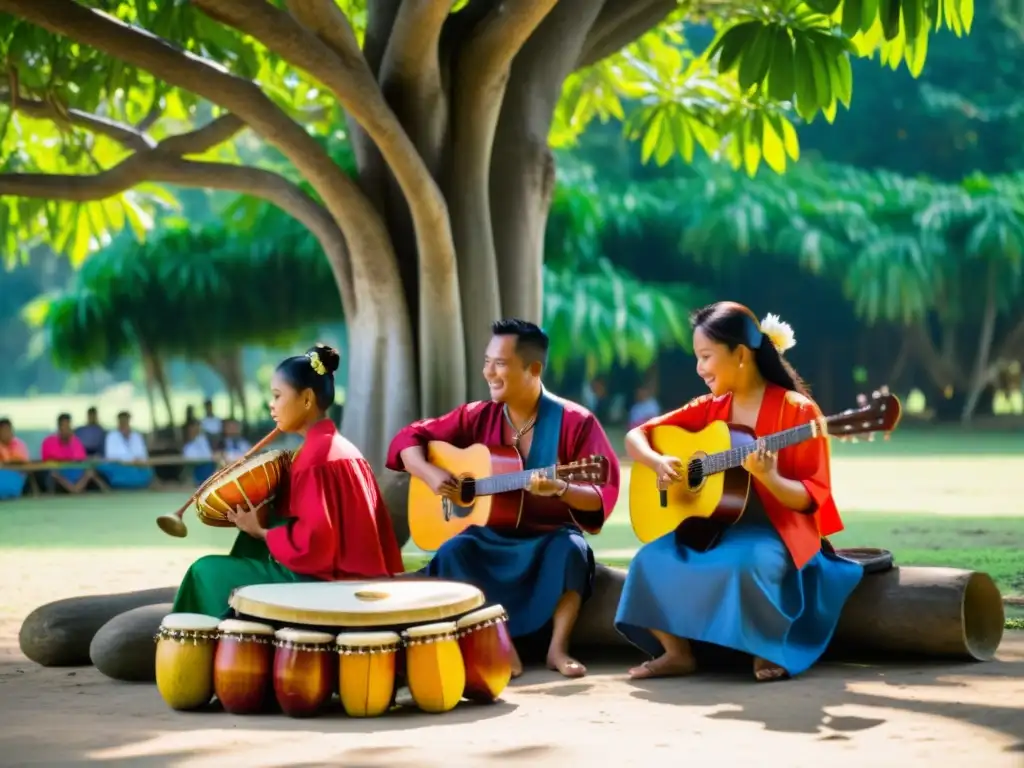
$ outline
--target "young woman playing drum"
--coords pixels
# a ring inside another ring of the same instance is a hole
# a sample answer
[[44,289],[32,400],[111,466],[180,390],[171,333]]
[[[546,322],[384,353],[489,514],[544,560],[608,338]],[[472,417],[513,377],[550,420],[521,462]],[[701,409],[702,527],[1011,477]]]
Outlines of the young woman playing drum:
[[405,570],[389,516],[371,468],[355,446],[343,437],[325,414],[335,399],[334,373],[341,362],[336,350],[319,344],[304,355],[286,358],[276,369],[271,384],[271,414],[280,431],[302,434],[305,440],[290,462],[289,478],[277,492],[274,512],[265,528],[254,510],[238,508],[227,515],[240,532],[230,554],[204,556],[191,565],[176,595],[173,611],[228,617],[231,613],[228,602],[233,589],[251,584],[386,577]]
[[[691,640],[737,650],[753,657],[753,674],[758,681],[776,680],[805,671],[821,656],[834,632],[842,607],[863,576],[861,565],[834,556],[822,539],[843,529],[831,492],[828,439],[817,438],[782,450],[777,456],[767,451],[763,443],[742,464],[752,477],[754,487],[741,520],[723,531],[712,548],[695,547],[686,520],[679,528],[641,547],[632,562],[615,619],[616,628],[629,640],[655,658],[629,671],[632,678],[684,675],[696,669]],[[769,315],[761,324],[748,308],[732,302],[719,302],[695,313],[693,341],[698,373],[712,392],[630,431],[626,439],[628,455],[655,471],[665,483],[685,479],[685,457],[663,456],[650,445],[649,431],[658,425],[675,426],[695,433],[718,419],[750,428],[759,437],[816,420],[821,415],[796,373],[782,355],[793,343],[791,328]]]

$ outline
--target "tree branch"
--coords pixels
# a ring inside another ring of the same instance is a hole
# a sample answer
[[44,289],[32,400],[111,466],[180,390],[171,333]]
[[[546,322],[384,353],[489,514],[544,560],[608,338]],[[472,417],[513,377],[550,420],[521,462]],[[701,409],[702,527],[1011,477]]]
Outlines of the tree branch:
[[0,95],[0,103],[7,104],[17,111],[34,119],[49,120],[60,125],[71,125],[114,140],[126,148],[137,151],[144,151],[156,146],[156,141],[129,125],[76,109],[68,109],[52,101],[38,100],[3,91]]
[[[220,142],[210,142],[212,122],[207,128],[165,140],[153,149],[135,154],[109,169],[93,175],[29,174],[0,174],[0,195],[78,202],[98,201],[120,194],[143,182],[167,183],[196,188],[218,189],[252,195],[274,204],[306,226],[318,240],[327,253],[345,261],[347,254],[341,234],[329,213],[294,184],[277,174],[266,170],[222,163],[185,161],[177,151],[168,151],[168,145],[199,152]],[[339,282],[343,308],[346,313],[354,310],[354,295],[351,280],[342,272]]]
[[[436,338],[461,338],[464,334],[459,299],[455,249],[443,195],[409,137],[385,101],[373,75],[356,44],[348,21],[332,0],[297,0],[293,4],[296,18],[261,0],[192,0],[206,13],[253,37],[290,62],[323,82],[375,141],[405,195],[414,222],[420,262],[420,329],[421,408],[431,415],[450,410],[465,401],[465,360],[449,347],[437,348]],[[337,51],[326,45],[321,38],[330,38]]]
[[585,68],[617,52],[661,23],[673,11],[680,6],[679,0],[608,0],[587,37],[576,68]]
[[32,22],[56,34],[65,35],[146,70],[169,84],[189,90],[234,113],[282,152],[314,187],[344,231],[352,252],[364,255],[353,268],[364,272],[381,291],[392,282],[397,285],[397,268],[391,255],[390,242],[381,218],[347,175],[333,163],[313,137],[286,115],[252,82],[233,75],[220,66],[174,47],[165,41],[100,12],[88,9],[71,0],[0,0],[0,9]]

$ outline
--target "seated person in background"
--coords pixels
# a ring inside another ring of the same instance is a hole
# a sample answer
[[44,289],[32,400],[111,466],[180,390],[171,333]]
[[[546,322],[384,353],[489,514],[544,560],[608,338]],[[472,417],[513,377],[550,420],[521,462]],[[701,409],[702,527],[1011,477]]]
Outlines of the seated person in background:
[[237,419],[229,418],[223,421],[223,460],[226,465],[242,458],[252,447],[250,442],[241,435],[241,424]]
[[[630,565],[614,624],[627,639],[654,658],[629,671],[632,678],[685,675],[697,668],[691,642],[698,641],[750,654],[756,681],[776,680],[802,673],[816,662],[833,636],[842,608],[862,578],[863,566],[836,556],[824,538],[843,529],[832,495],[828,436],[818,437],[771,454],[763,442],[742,463],[752,481],[746,509],[738,522],[717,532],[719,537],[706,549],[693,541],[692,517],[673,531],[641,547]],[[676,426],[693,433],[718,420],[749,427],[759,438],[820,419],[822,415],[782,353],[793,345],[792,329],[769,315],[761,324],[747,307],[733,302],[718,302],[693,314],[693,345],[699,375],[712,392],[630,431],[625,440],[629,456],[655,471],[664,483],[686,481],[685,457],[662,456],[649,444],[649,430],[658,425]]]
[[636,399],[629,411],[628,428],[633,429],[660,415],[660,407],[650,385],[642,385],[636,389]]
[[107,431],[99,424],[97,407],[93,406],[88,409],[87,414],[86,424],[75,429],[75,435],[81,443],[88,458],[102,457]]
[[182,450],[182,454],[185,459],[196,461],[206,459],[206,463],[190,465],[194,481],[198,486],[212,475],[216,467],[212,450],[207,436],[202,432],[200,423],[194,420],[186,423],[185,428],[185,443]]
[[98,471],[113,489],[141,489],[149,487],[155,477],[152,467],[141,465],[149,459],[148,451],[143,435],[131,428],[131,416],[129,412],[123,411],[117,415],[118,429],[107,433],[104,448],[104,457],[106,461],[98,467]]
[[[84,462],[87,458],[85,448],[72,430],[70,413],[61,413],[57,420],[57,432],[45,438],[41,447],[41,460],[45,462],[66,463]],[[67,492],[75,494],[82,492],[91,482],[95,482],[105,491],[105,485],[92,468],[69,467],[54,470],[49,474],[53,483]]]
[[[414,422],[392,438],[386,466],[415,475],[439,495],[458,500],[458,485],[450,473],[426,460],[426,446],[429,441],[443,441],[464,449],[474,444],[515,446],[524,459],[524,470],[536,470],[597,455],[605,456],[609,463],[609,478],[604,486],[545,478],[535,471],[521,510],[521,520],[513,531],[473,526],[444,543],[424,570],[426,575],[473,584],[483,591],[490,603],[499,603],[508,611],[510,636],[520,638],[551,629],[546,664],[569,678],[585,675],[585,667],[569,655],[569,642],[582,602],[590,596],[595,568],[594,555],[582,532],[598,534],[615,505],[619,489],[619,462],[597,418],[582,406],[547,393],[540,378],[547,361],[549,336],[533,323],[511,318],[493,323],[491,340],[484,355],[483,374],[489,386],[491,400],[467,404],[441,417]],[[513,660],[513,676],[523,672],[518,655]]]
[[212,400],[208,399],[204,401],[204,415],[201,421],[201,426],[203,431],[212,438],[219,440],[222,432],[223,424],[222,420],[218,417],[214,413]]
[[235,589],[253,584],[352,579],[387,578],[405,570],[391,521],[372,470],[356,447],[341,435],[325,413],[335,397],[334,373],[341,362],[335,349],[319,344],[304,355],[286,358],[277,368],[271,381],[271,416],[282,432],[301,435],[304,442],[291,460],[288,480],[277,489],[273,512],[265,528],[253,509],[237,509],[228,516],[240,531],[229,555],[206,555],[192,564],[179,587],[172,610],[226,617],[232,614],[227,600]]
[[7,418],[0,418],[0,499],[10,499],[20,497],[23,493],[28,476],[23,472],[15,471],[4,466],[29,462],[29,457],[27,447],[24,442],[15,436],[11,420]]

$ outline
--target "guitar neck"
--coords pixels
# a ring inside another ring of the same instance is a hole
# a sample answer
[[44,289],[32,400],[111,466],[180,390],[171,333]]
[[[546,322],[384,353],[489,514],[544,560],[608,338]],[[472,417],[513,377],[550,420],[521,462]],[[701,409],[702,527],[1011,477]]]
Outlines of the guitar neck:
[[[758,443],[753,443],[707,456],[702,460],[704,475],[716,474],[741,466],[748,455],[758,450]],[[816,423],[808,423],[767,436],[764,441],[768,450],[775,453],[784,448],[793,446],[813,438],[819,434]]]
[[480,496],[497,494],[514,491],[525,490],[529,485],[531,475],[535,472],[548,479],[555,479],[557,465],[552,465],[547,467],[504,474],[493,475],[488,477],[480,478],[475,481],[475,495]]

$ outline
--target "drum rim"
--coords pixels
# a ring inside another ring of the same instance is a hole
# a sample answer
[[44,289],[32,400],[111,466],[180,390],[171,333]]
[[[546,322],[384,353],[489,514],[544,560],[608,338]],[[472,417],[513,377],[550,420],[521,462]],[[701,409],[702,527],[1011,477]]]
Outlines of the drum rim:
[[[221,620],[218,626],[218,632],[222,635],[234,636],[237,635],[257,635],[273,637],[275,633],[274,627],[265,623],[232,617]],[[223,626],[227,624],[227,629]]]
[[[160,624],[159,630],[202,632],[211,632],[216,633],[222,620],[216,617],[194,612],[172,612],[163,617]],[[175,617],[183,617],[185,616],[192,617],[192,620],[199,618],[205,620],[196,623],[185,626],[179,625],[174,621],[170,624],[166,623],[168,618]]]
[[[336,634],[335,642],[338,647],[355,649],[368,648],[379,648],[402,643],[400,632],[390,630],[378,630],[374,631],[355,632],[347,631]],[[364,638],[373,638],[368,641]],[[359,637],[364,639],[360,642]]]
[[280,642],[304,644],[317,645],[327,645],[336,643],[334,634],[321,631],[291,627],[284,627],[274,631],[275,640]]
[[404,630],[403,634],[406,638],[413,639],[417,639],[446,636],[454,634],[457,629],[457,623],[454,621],[439,621],[441,622],[423,623],[408,627]]
[[[302,624],[311,626],[348,628],[417,625],[453,620],[452,617],[467,613],[484,605],[486,598],[480,589],[473,588],[473,592],[465,597],[441,606],[436,605],[371,613],[360,613],[297,608],[276,605],[241,595],[242,588],[236,591],[229,597],[229,604],[237,613],[273,622]],[[385,582],[390,583],[392,579],[378,579],[347,582],[351,584],[365,584],[367,589]],[[461,587],[471,587],[461,582],[430,579],[443,584],[457,584]],[[343,583],[339,582],[320,582],[325,583]]]
[[495,603],[495,604],[483,607],[466,614],[457,620],[457,627],[461,630],[473,627],[480,623],[489,621],[493,622],[508,616],[502,604]]

